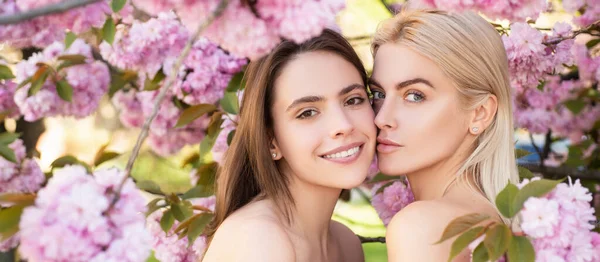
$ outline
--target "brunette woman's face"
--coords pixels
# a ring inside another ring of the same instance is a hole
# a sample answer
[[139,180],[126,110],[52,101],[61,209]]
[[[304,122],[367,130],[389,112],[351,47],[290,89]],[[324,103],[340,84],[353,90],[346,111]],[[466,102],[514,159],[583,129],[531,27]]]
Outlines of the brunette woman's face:
[[374,122],[374,113],[369,102],[366,90],[358,70],[349,62],[338,55],[322,51],[316,51],[300,54],[285,65],[274,84],[274,101],[271,109],[273,120],[274,136],[273,145],[279,167],[285,169],[298,179],[308,183],[334,188],[351,188],[360,184],[365,180],[369,166],[374,156],[376,133]]

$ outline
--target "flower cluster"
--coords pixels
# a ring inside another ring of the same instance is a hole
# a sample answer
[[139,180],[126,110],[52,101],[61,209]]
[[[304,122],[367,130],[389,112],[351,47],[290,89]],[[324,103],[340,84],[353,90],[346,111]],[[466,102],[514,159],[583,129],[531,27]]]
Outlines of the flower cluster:
[[[188,245],[188,239],[184,237],[180,239],[174,231],[180,223],[176,220],[173,225],[166,234],[160,226],[160,222],[163,212],[156,211],[147,218],[147,226],[152,235],[152,247],[155,252],[155,257],[163,262],[186,262],[199,261],[202,257],[206,248],[206,236],[199,236],[192,245]],[[201,206],[214,212],[216,197],[212,197],[193,199],[190,200],[194,206]]]
[[88,174],[85,168],[81,166],[67,166],[54,172],[54,176],[49,180],[48,185],[39,191],[34,205],[26,208],[23,212],[20,222],[20,230],[21,244],[19,250],[23,258],[33,261],[145,261],[150,255],[151,237],[145,226],[144,212],[146,211],[146,201],[137,189],[133,181],[129,177],[122,189],[119,199],[115,204],[111,206],[114,197],[114,193],[123,178],[125,172],[115,169],[96,170],[93,175]]
[[[49,67],[46,71],[47,77],[43,83],[41,89],[31,96],[29,91],[35,81],[32,81],[15,92],[14,99],[26,121],[35,121],[43,117],[60,116],[73,116],[79,118],[88,116],[97,109],[100,99],[108,90],[111,78],[108,68],[104,63],[93,59],[91,47],[82,40],[77,38],[68,49],[61,42],[55,42],[46,48],[42,52],[33,54],[28,60],[23,60],[16,65],[16,82],[20,83],[28,80],[35,76],[40,67],[37,63],[42,63]],[[64,55],[80,55],[86,58],[84,63],[56,70],[65,61],[60,59]],[[72,89],[71,103],[61,98],[57,90],[57,83],[64,79]]]
[[[229,3],[222,15],[209,26],[204,35],[225,49],[242,57],[247,57],[253,60],[258,58],[267,53],[278,44],[281,38],[289,39],[299,43],[320,34],[323,29],[334,24],[335,14],[345,7],[344,0],[269,0],[259,1],[255,4],[249,3],[244,3],[240,0],[234,0]],[[173,10],[179,15],[182,21],[188,29],[193,30],[217,8],[219,0],[197,1],[145,0],[133,0],[134,5],[139,6],[149,13],[155,15],[163,11]]]
[[[536,252],[536,261],[600,261],[600,234],[591,231],[595,226],[591,223],[596,220],[593,209],[590,205],[592,197],[587,188],[583,187],[577,179],[574,183],[561,183],[552,191],[544,197],[532,197],[525,202],[523,209],[520,213],[522,220],[520,226],[524,233],[531,238]],[[525,180],[517,187],[522,187],[530,181]]]
[[[0,194],[7,193],[31,193],[35,192],[41,187],[45,180],[45,176],[37,163],[34,159],[26,158],[26,149],[23,144],[23,140],[17,139],[8,146],[15,154],[17,162],[15,163],[9,161],[2,157],[0,157]],[[5,252],[10,249],[15,247],[19,241],[19,232],[11,237],[3,241],[0,241],[0,252]]]
[[376,193],[385,182],[375,185],[372,189],[373,193],[372,204],[381,219],[386,226],[397,212],[411,203],[415,201],[410,185],[406,185],[403,181],[399,180],[389,185],[381,192],[377,194]]

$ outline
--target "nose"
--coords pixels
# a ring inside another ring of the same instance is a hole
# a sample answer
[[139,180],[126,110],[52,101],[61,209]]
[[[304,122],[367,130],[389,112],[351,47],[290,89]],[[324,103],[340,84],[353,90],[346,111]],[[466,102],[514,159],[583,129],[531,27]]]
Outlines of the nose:
[[394,101],[388,101],[389,98],[386,98],[376,112],[377,112],[374,122],[377,127],[382,130],[387,129],[395,129],[397,126],[397,122],[394,116],[394,111],[393,104],[390,104]]
[[337,114],[332,115],[331,119],[329,120],[331,128],[330,135],[331,138],[343,137],[353,132],[354,128],[353,122],[351,120],[348,114],[351,112],[345,112],[340,109]]

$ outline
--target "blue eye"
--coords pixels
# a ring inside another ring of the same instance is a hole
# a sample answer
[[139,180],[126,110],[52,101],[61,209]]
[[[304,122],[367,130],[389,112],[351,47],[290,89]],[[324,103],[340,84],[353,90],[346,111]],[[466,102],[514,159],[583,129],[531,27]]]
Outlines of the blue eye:
[[405,98],[407,101],[417,103],[421,102],[426,98],[421,93],[417,92],[410,92]]
[[385,99],[385,93],[378,91],[372,91],[373,97],[374,100]]

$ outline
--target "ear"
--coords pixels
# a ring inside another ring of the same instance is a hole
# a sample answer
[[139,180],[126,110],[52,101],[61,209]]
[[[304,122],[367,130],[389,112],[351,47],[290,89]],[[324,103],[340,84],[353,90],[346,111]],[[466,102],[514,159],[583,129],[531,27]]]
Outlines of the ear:
[[497,99],[495,95],[491,94],[474,109],[474,114],[469,124],[469,132],[473,135],[478,135],[482,133],[486,129],[487,129],[494,119],[498,108]]
[[273,160],[279,160],[283,157],[279,146],[277,141],[274,137],[271,141],[270,150],[271,156]]

